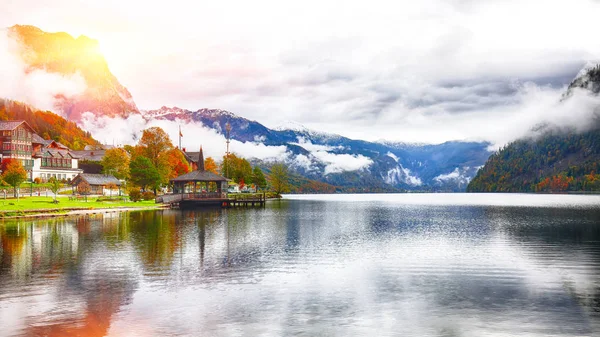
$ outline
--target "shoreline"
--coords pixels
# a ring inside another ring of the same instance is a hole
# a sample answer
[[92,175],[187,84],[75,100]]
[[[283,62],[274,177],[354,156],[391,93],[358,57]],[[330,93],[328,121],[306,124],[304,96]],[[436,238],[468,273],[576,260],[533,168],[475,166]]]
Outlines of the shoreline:
[[39,210],[41,212],[32,212],[28,214],[9,216],[0,217],[0,220],[7,220],[31,218],[39,219],[42,218],[50,218],[91,214],[102,214],[135,211],[157,210],[169,208],[159,204],[155,206],[133,207],[86,208],[74,209],[73,208],[63,209],[53,209]]

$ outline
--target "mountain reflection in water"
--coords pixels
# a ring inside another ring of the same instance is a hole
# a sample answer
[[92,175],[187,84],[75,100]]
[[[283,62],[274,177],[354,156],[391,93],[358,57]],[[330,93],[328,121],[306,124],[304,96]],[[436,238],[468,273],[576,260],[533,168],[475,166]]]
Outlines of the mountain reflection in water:
[[288,335],[508,336],[589,336],[600,335],[600,198],[592,196],[439,195],[319,196],[299,196],[269,203],[265,209],[216,209],[192,211],[147,211],[36,220],[6,220],[0,224],[0,336],[39,336]]

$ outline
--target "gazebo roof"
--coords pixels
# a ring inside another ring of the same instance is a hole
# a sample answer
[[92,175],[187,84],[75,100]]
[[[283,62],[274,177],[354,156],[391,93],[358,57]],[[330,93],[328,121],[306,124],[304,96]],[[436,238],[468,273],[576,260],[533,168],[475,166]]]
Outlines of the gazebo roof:
[[208,171],[202,171],[196,170],[189,173],[180,176],[170,180],[173,182],[180,182],[203,181],[208,181],[212,182],[221,181],[226,181],[226,178]]
[[194,181],[207,182],[212,182],[225,181],[228,179],[226,178],[211,172],[204,169],[204,159],[203,152],[201,146],[198,158],[198,169],[189,173],[184,174],[178,177],[170,180],[173,182],[190,182]]

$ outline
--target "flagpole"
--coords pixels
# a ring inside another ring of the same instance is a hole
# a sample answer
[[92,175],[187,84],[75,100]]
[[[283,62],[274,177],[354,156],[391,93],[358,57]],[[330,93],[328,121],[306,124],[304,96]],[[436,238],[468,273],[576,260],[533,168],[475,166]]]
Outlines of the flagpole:
[[181,132],[181,127],[179,124],[179,147],[180,151],[182,151],[181,140],[182,133]]

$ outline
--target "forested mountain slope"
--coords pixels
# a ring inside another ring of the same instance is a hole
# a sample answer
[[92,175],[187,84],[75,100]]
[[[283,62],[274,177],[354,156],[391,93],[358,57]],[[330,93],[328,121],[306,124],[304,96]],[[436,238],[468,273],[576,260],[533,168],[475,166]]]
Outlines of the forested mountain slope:
[[573,133],[549,133],[538,139],[519,140],[510,144],[491,156],[485,165],[478,173],[468,186],[467,191],[472,192],[552,192],[575,191],[600,191],[600,130],[596,129],[581,134]]
[[98,143],[89,132],[87,132],[78,127],[75,123],[68,121],[62,117],[51,112],[37,110],[25,104],[15,101],[0,99],[0,120],[25,120],[39,135],[45,139],[51,139],[59,142],[74,150],[82,150],[85,146]]
[[[579,191],[600,191],[600,121],[599,106],[592,113],[591,119],[587,123],[587,131],[583,132],[558,126],[546,126],[546,131],[539,136],[518,140],[511,143],[490,157],[485,165],[468,185],[467,191],[472,192],[556,192]],[[597,95],[600,91],[600,66],[595,66],[584,71],[571,82],[561,101],[572,99],[574,90],[584,90],[590,95]]]

